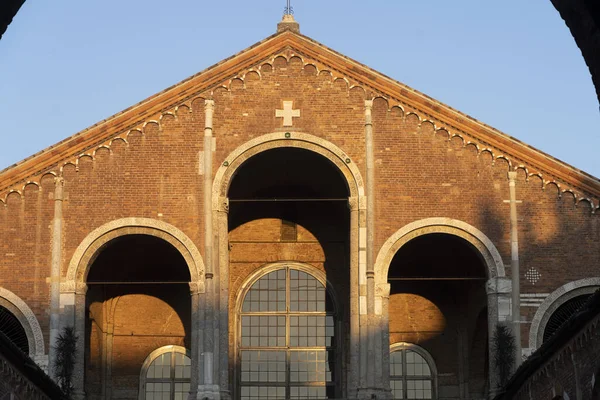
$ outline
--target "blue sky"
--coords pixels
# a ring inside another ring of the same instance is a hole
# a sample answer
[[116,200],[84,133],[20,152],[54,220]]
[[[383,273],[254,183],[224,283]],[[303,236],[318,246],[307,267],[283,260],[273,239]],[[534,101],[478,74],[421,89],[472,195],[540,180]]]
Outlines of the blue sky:
[[[294,0],[292,4],[303,34],[572,165],[600,177],[600,113],[589,71],[567,28],[549,0],[458,1],[438,0],[373,0],[369,2]],[[28,1],[24,4],[0,42],[0,170],[208,67],[274,33],[285,4],[285,0],[241,1],[202,1],[114,0],[92,1],[73,0]]]

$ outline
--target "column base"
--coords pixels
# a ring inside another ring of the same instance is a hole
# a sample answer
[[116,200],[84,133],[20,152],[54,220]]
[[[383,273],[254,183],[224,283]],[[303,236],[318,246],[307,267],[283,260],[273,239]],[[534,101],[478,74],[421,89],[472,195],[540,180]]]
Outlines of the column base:
[[79,391],[75,391],[72,396],[73,400],[85,400],[86,398],[85,392]]
[[196,397],[192,400],[226,400],[230,399],[229,391],[222,391],[218,385],[199,385],[197,391]]
[[376,388],[374,387],[370,388],[357,388],[357,400],[376,399],[380,400],[383,399],[392,399],[391,389],[387,388]]
[[48,355],[35,355],[33,358],[34,362],[45,372],[48,374],[49,372],[49,359]]

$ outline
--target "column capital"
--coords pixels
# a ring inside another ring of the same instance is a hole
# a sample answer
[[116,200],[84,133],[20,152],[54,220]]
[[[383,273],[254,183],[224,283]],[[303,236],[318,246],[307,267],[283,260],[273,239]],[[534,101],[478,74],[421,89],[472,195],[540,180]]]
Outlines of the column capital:
[[512,283],[511,278],[505,277],[494,277],[496,278],[491,278],[487,280],[486,285],[486,292],[488,295],[503,294],[507,294],[512,292]]
[[190,292],[191,295],[197,295],[205,292],[205,289],[204,282],[189,282]]
[[229,201],[228,197],[220,196],[217,204],[213,204],[213,211],[225,213],[229,213]]
[[348,206],[351,212],[352,211],[357,211],[359,208],[359,198],[357,197],[349,197],[348,200]]
[[63,294],[73,293],[74,294],[81,294],[85,295],[87,293],[87,289],[88,289],[86,282],[66,281],[64,282],[60,282],[60,293]]
[[389,298],[390,294],[391,286],[389,283],[380,283],[375,286],[375,292],[376,296],[384,298]]

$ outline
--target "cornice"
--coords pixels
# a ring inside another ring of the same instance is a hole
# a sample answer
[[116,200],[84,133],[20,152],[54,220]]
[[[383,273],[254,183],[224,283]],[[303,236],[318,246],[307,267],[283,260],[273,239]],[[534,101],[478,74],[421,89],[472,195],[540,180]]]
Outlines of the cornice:
[[431,119],[444,122],[445,128],[464,133],[476,138],[483,144],[500,150],[504,153],[511,156],[515,168],[520,164],[527,164],[538,169],[543,173],[551,175],[561,181],[571,184],[586,194],[600,197],[600,180],[549,155],[475,119],[404,84],[386,76],[360,63],[338,53],[309,38],[299,35],[295,35],[303,41],[303,45],[299,50],[307,56],[322,61],[340,73],[364,84],[381,94],[391,103],[395,100],[411,107],[428,117],[419,119]]
[[336,52],[305,36],[288,31],[274,35],[229,58],[222,61],[193,76],[26,159],[0,172],[0,200],[12,192],[18,192],[28,184],[35,184],[44,175],[60,175],[63,166],[70,163],[77,165],[78,157],[87,156],[94,158],[96,148],[105,147],[109,149],[112,141],[120,139],[125,140],[129,132],[140,131],[148,124],[154,123],[160,126],[163,116],[169,114],[177,116],[179,106],[191,107],[191,99],[203,95],[210,97],[214,89],[221,87],[228,89],[227,82],[244,77],[249,71],[260,73],[260,65],[273,62],[276,57],[283,56],[288,60],[292,57],[300,57],[304,65],[311,64],[316,66],[318,70],[328,70],[332,75],[332,79],[344,79],[350,88],[362,87],[369,98],[381,97],[387,101],[389,108],[400,107],[405,115],[416,114],[420,125],[426,122],[433,124],[435,132],[446,131],[449,140],[459,136],[465,146],[474,145],[479,153],[489,152],[493,159],[504,159],[512,170],[523,169],[527,177],[540,176],[543,188],[550,183],[556,185],[559,194],[572,193],[576,204],[581,201],[589,201],[593,213],[596,209],[593,198],[600,199],[600,181],[594,177],[517,140],[370,68]]

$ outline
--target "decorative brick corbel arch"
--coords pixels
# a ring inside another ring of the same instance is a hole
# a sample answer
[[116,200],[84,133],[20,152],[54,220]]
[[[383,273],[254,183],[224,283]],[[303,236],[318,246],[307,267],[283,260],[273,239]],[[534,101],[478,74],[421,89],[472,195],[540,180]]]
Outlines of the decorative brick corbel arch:
[[251,140],[240,146],[227,156],[215,174],[213,185],[213,207],[224,206],[219,202],[227,196],[230,184],[235,173],[242,164],[253,156],[270,149],[283,148],[298,148],[308,150],[321,155],[333,163],[343,175],[349,189],[350,197],[359,199],[365,196],[364,182],[357,166],[346,153],[332,143],[319,137],[304,133],[291,131],[286,133],[278,132],[264,135]]
[[387,279],[389,267],[393,258],[398,250],[409,241],[419,236],[435,233],[441,233],[448,234],[462,238],[471,244],[482,256],[486,265],[486,275],[488,279],[506,276],[505,275],[504,263],[500,254],[490,239],[482,232],[476,228],[462,221],[449,218],[437,217],[415,221],[401,228],[388,239],[381,248],[376,259],[375,266],[375,275],[376,283],[382,285],[387,284]]
[[564,303],[580,295],[591,294],[600,288],[600,277],[592,277],[566,283],[549,294],[540,305],[533,317],[529,333],[529,346],[532,351],[540,347],[543,341],[543,337],[546,326],[552,314]]
[[93,261],[108,242],[120,236],[135,234],[149,235],[163,239],[179,251],[185,261],[190,273],[190,287],[193,292],[199,293],[204,292],[204,264],[200,253],[191,239],[176,227],[165,222],[147,218],[130,217],[112,221],[101,226],[90,233],[79,245],[71,259],[64,283],[61,284],[61,292],[76,292],[81,286],[85,287],[86,279]]
[[4,288],[0,287],[0,306],[2,306],[9,310],[18,320],[24,329],[27,336],[29,351],[29,356],[36,361],[45,355],[45,349],[43,333],[36,317],[32,310],[30,308],[22,299],[12,292]]

